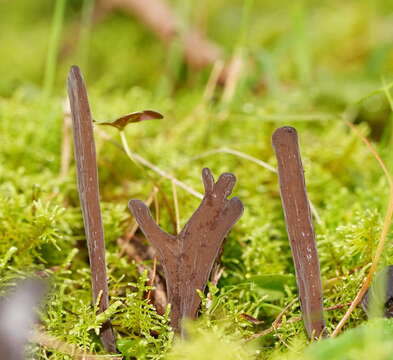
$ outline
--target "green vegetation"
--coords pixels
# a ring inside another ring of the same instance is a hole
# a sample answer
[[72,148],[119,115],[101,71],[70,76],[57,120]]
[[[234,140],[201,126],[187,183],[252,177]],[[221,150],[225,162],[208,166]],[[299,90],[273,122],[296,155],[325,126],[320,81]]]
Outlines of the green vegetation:
[[[393,170],[393,120],[389,101],[393,67],[392,2],[383,0],[355,1],[240,1],[171,1],[187,23],[196,23],[223,48],[227,60],[236,52],[245,58],[245,68],[232,99],[222,100],[223,89],[219,86],[210,100],[203,96],[212,68],[191,72],[180,58],[177,45],[168,49],[134,18],[115,11],[93,25],[89,19],[90,1],[67,0],[61,28],[61,0],[20,0],[0,2],[0,215],[0,275],[1,293],[18,278],[34,273],[50,275],[52,289],[41,317],[44,330],[61,340],[86,350],[104,354],[96,333],[106,317],[96,316],[91,299],[88,259],[73,162],[65,176],[60,175],[66,76],[71,63],[82,64],[96,121],[110,121],[129,112],[152,108],[165,115],[164,119],[132,124],[124,130],[130,149],[198,191],[202,192],[201,169],[208,166],[216,177],[224,171],[234,172],[239,181],[233,193],[245,203],[245,213],[227,239],[222,259],[224,272],[217,285],[211,284],[204,298],[201,319],[190,325],[188,341],[176,341],[169,327],[168,313],[159,316],[144,295],[150,288],[147,273],[141,273],[135,261],[120,253],[117,240],[129,232],[133,221],[126,204],[130,198],[147,199],[158,182],[159,188],[157,199],[161,227],[176,232],[172,219],[174,211],[172,184],[147,168],[135,165],[122,150],[118,131],[110,127],[95,127],[112,308],[108,309],[118,336],[118,347],[127,358],[148,359],[337,359],[392,359],[392,325],[390,321],[377,321],[353,330],[367,321],[364,312],[358,307],[345,326],[343,336],[308,346],[302,322],[294,320],[300,315],[292,262],[281,206],[276,173],[228,151],[210,151],[224,148],[239,151],[276,166],[270,137],[276,126],[295,125],[299,134],[308,191],[321,221],[315,224],[324,288],[326,316],[328,334],[332,332],[355,296],[368,270],[381,232],[389,191],[387,181],[372,154],[343,120],[352,121],[360,131],[371,139],[389,169]],[[200,200],[177,187],[181,226],[198,205]],[[35,359],[70,359],[69,355],[36,346]],[[291,303],[278,329],[252,341],[246,340],[268,328],[284,308]],[[390,232],[380,266],[393,263],[392,233]],[[261,323],[250,322],[243,314],[257,318]],[[146,269],[152,268],[153,260],[145,260]]]

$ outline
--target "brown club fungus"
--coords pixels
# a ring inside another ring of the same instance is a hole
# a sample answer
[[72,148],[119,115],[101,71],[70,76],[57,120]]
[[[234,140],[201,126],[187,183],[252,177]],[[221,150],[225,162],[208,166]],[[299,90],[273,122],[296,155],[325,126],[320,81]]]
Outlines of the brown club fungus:
[[[68,91],[72,116],[74,140],[74,145],[75,158],[77,166],[77,173],[79,196],[81,204],[90,262],[93,296],[94,304],[98,301],[99,313],[103,312],[108,308],[109,302],[105,257],[105,246],[103,229],[99,199],[99,191],[98,180],[95,145],[93,133],[93,124],[88,99],[87,93],[80,69],[76,66],[72,66],[68,78]],[[110,321],[108,320],[102,325],[100,334],[101,340],[106,350],[112,353],[116,352],[115,339]]]
[[281,127],[274,132],[272,139],[277,158],[281,197],[284,210],[287,231],[290,242],[295,268],[303,319],[307,333],[310,339],[319,337],[323,334],[325,326],[323,314],[323,300],[319,261],[309,202],[307,195],[304,177],[304,173],[299,149],[297,131],[291,127]]
[[243,214],[243,203],[236,197],[229,200],[227,198],[231,193],[236,181],[235,175],[228,173],[221,174],[216,184],[209,169],[205,168],[202,172],[205,194],[200,205],[179,234],[175,236],[167,233],[160,228],[151,217],[148,207],[140,200],[130,200],[129,207],[146,237],[156,250],[159,259],[163,267],[167,286],[168,300],[171,305],[171,324],[175,331],[184,335],[181,326],[181,319],[186,318],[193,319],[197,317],[197,312],[201,302],[197,290],[204,291],[207,282],[213,266],[219,256],[225,238],[231,228]]

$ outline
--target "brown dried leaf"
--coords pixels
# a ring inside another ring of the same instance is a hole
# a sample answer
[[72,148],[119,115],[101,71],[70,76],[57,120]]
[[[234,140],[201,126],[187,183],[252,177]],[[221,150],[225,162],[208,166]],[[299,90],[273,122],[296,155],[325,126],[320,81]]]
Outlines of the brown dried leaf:
[[136,112],[125,115],[111,122],[106,122],[96,123],[99,125],[106,125],[115,127],[121,131],[122,130],[129,124],[131,123],[135,123],[147,120],[162,119],[163,115],[155,111],[151,110],[143,110],[145,111]]

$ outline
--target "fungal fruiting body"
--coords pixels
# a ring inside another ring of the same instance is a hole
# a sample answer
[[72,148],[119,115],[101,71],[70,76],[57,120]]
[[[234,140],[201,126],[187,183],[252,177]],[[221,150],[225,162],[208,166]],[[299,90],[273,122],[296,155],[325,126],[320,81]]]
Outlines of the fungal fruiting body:
[[275,131],[272,138],[273,146],[276,153],[280,186],[280,191],[288,235],[295,267],[303,320],[309,338],[319,338],[323,333],[325,326],[323,311],[323,303],[319,261],[309,202],[307,195],[304,177],[304,173],[300,155],[297,132],[293,127],[282,127]]
[[243,214],[243,205],[238,198],[226,199],[231,193],[236,181],[235,175],[226,172],[220,176],[216,183],[209,169],[205,168],[202,172],[205,194],[199,207],[191,217],[180,233],[176,236],[164,232],[153,220],[147,207],[144,203],[138,200],[129,201],[129,207],[146,237],[156,250],[159,259],[163,267],[167,286],[168,300],[171,305],[171,324],[176,332],[182,332],[180,321],[184,318],[195,319],[201,300],[196,290],[204,290],[213,266],[219,255],[225,238],[231,228]]

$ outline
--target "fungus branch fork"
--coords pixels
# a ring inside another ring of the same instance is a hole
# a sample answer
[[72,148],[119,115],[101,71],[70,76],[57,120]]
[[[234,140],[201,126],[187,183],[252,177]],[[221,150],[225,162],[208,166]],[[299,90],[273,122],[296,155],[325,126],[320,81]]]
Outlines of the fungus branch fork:
[[222,174],[216,183],[209,169],[205,168],[202,172],[205,194],[200,205],[179,234],[175,236],[165,232],[154,222],[146,205],[138,200],[130,200],[129,207],[146,237],[156,249],[160,261],[163,267],[167,285],[168,300],[171,305],[171,324],[175,331],[182,333],[181,322],[183,318],[195,319],[201,300],[196,290],[203,291],[205,287],[214,264],[219,256],[225,237],[231,228],[241,216],[243,212],[243,205],[239,199],[235,197],[229,200],[227,198],[231,193],[236,181],[235,176],[229,173]]

